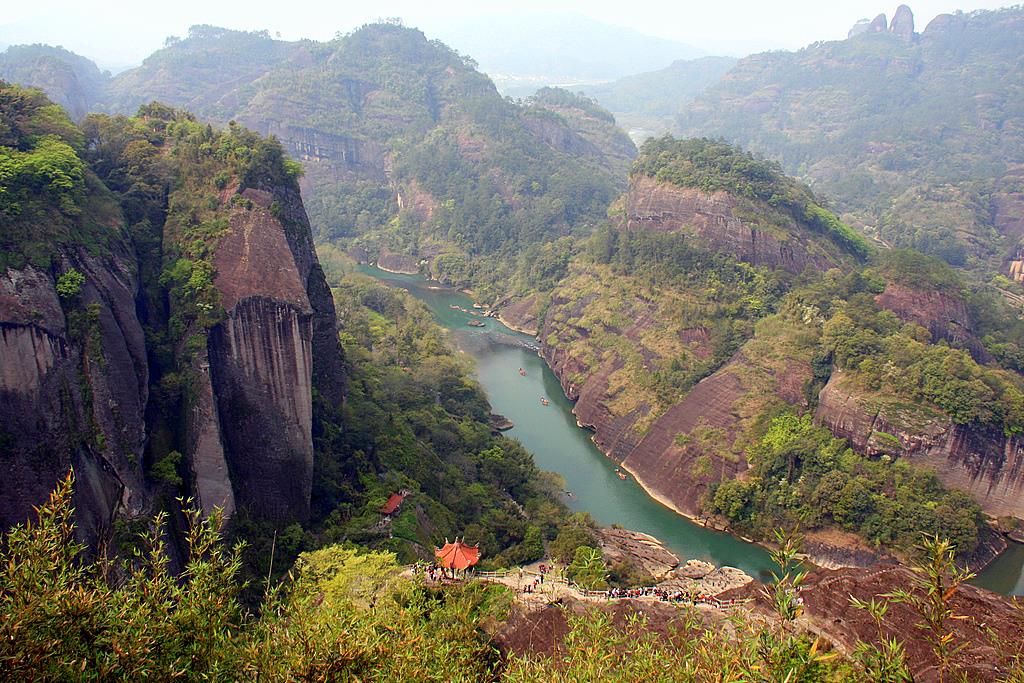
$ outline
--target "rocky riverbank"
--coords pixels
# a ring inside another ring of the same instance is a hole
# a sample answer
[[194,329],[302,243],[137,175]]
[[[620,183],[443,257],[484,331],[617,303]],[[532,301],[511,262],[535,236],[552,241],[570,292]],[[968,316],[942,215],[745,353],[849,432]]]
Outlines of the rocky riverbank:
[[754,580],[748,574],[736,568],[727,566],[719,567],[702,560],[692,559],[682,562],[678,556],[667,549],[659,539],[643,533],[612,527],[598,529],[597,534],[601,549],[606,559],[613,564],[624,561],[632,564],[657,580],[656,586],[672,592],[682,591],[688,594],[716,595],[725,591],[741,587]]

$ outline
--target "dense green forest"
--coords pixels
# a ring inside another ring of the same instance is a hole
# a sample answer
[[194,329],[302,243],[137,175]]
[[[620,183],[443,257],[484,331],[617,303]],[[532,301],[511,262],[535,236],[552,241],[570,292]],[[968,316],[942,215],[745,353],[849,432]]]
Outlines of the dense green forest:
[[860,534],[870,545],[912,553],[924,532],[950,539],[960,553],[968,556],[976,547],[983,522],[979,506],[965,493],[946,489],[931,475],[902,460],[864,458],[851,451],[844,440],[835,439],[827,428],[812,425],[810,414],[799,417],[789,412],[775,418],[749,455],[753,471],[751,478],[722,482],[709,493],[707,510],[726,517],[736,530],[768,539],[776,527],[812,530],[834,526]]

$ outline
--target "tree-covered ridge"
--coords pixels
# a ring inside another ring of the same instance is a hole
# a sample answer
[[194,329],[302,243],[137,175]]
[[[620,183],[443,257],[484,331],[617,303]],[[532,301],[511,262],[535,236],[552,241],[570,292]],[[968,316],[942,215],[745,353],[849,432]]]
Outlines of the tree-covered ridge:
[[870,250],[867,241],[820,204],[806,186],[785,175],[779,164],[756,158],[751,154],[720,140],[701,139],[677,140],[669,136],[648,140],[641,148],[641,154],[634,164],[633,172],[683,187],[693,187],[708,193],[724,191],[743,198],[764,202],[767,206],[784,210],[796,221],[825,236],[847,251],[861,258],[866,257]]
[[825,284],[795,293],[794,297],[815,310],[822,320],[819,359],[832,364],[846,375],[846,380],[866,391],[879,392],[925,406],[937,408],[955,423],[997,427],[1007,435],[1020,433],[1024,427],[1024,380],[1015,372],[977,363],[967,351],[933,341],[928,331],[914,323],[904,323],[890,311],[880,309],[874,298],[883,285],[869,275],[865,278],[830,279],[832,286]]
[[60,47],[39,44],[31,45],[12,45],[0,54],[0,79],[10,82],[38,88],[46,93],[57,104],[62,106],[76,121],[99,105],[110,77],[109,73],[103,72],[90,60]]
[[727,76],[683,108],[674,129],[678,134],[722,137],[776,161],[833,199],[846,219],[869,228],[888,243],[933,253],[956,265],[998,265],[998,258],[1011,251],[1016,243],[1000,244],[998,230],[1006,221],[991,211],[991,200],[1021,191],[1012,172],[1024,151],[1020,45],[1024,31],[1024,12],[1017,8],[938,16],[915,40],[905,41],[889,33],[868,33],[843,41],[815,43],[797,52],[767,52],[742,59]]
[[[164,48],[146,58],[141,66],[118,74],[106,87],[100,110],[115,114],[133,112],[140,106],[156,100],[184,108],[195,114],[224,124],[233,114],[232,94],[236,88],[260,77],[275,65],[297,53],[304,43],[290,43],[272,39],[266,31],[234,31],[206,25],[191,26],[185,38],[169,37]],[[220,104],[221,98],[227,98],[227,103]]]
[[83,160],[85,142],[82,134],[60,107],[52,103],[38,90],[26,89],[0,81],[0,267],[22,267],[28,263],[47,270],[62,247],[82,246],[96,253],[104,251],[110,239],[118,234],[121,227],[117,205]]

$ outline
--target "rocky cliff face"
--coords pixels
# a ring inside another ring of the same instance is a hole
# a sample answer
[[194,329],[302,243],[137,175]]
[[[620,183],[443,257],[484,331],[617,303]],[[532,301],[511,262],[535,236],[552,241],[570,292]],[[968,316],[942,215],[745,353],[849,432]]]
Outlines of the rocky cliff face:
[[[220,506],[228,516],[243,508],[253,518],[283,525],[308,518],[313,472],[313,392],[334,407],[343,401],[345,368],[337,333],[333,299],[314,251],[310,227],[294,178],[277,143],[236,128],[218,134],[188,116],[158,107],[155,117],[103,121],[93,144],[105,150],[103,164],[142,164],[124,172],[134,183],[144,176],[147,190],[119,206],[119,173],[111,173],[110,190],[78,159],[87,181],[55,209],[44,191],[23,203],[17,231],[4,228],[5,268],[0,274],[0,463],[7,473],[0,491],[0,524],[4,528],[25,520],[70,468],[75,471],[77,523],[82,540],[92,546],[108,537],[114,519],[146,517],[173,496],[194,497],[206,512]],[[229,147],[255,163],[225,162],[209,149]],[[191,128],[191,136],[162,136],[169,120]],[[135,146],[131,162],[120,157],[118,149]],[[52,218],[60,230],[45,232]]]
[[[205,509],[217,505],[246,507],[254,516],[277,520],[303,520],[308,516],[313,464],[312,427],[312,394],[314,383],[326,396],[341,400],[340,348],[336,338],[333,304],[309,237],[309,226],[297,194],[249,188],[241,193],[252,205],[233,207],[227,233],[220,238],[215,255],[216,281],[227,318],[210,331],[207,357],[198,361],[200,393],[190,430],[198,435],[193,461],[199,497]],[[314,376],[314,355],[320,359],[321,371]]]
[[842,262],[838,252],[830,248],[821,240],[814,240],[793,221],[783,230],[766,230],[740,217],[741,203],[733,196],[724,192],[707,193],[695,188],[686,188],[666,183],[660,183],[646,176],[634,175],[625,198],[625,219],[628,229],[691,233],[707,244],[710,249],[729,253],[753,265],[783,269],[798,274],[808,267],[823,271]]
[[906,41],[912,40],[914,36],[914,18],[911,10],[906,4],[901,4],[896,10],[889,28],[889,32]]
[[[804,405],[803,386],[812,374],[807,350],[792,342],[789,333],[753,339],[719,369],[668,404],[660,403],[649,389],[636,389],[636,375],[654,369],[665,361],[659,352],[684,357],[708,358],[712,352],[708,330],[701,328],[675,330],[667,325],[666,316],[651,302],[643,306],[644,295],[628,305],[633,314],[627,325],[614,330],[628,348],[608,345],[600,356],[589,351],[589,338],[606,339],[609,331],[594,323],[594,294],[575,300],[556,290],[541,327],[542,355],[558,377],[567,396],[576,402],[574,411],[579,423],[594,430],[593,442],[606,454],[632,473],[653,497],[688,516],[697,516],[709,485],[739,476],[747,469],[745,449],[754,420],[770,406],[783,404]],[[654,337],[652,331],[665,332],[667,327],[678,346],[673,349],[666,336]],[[606,295],[613,300],[621,296],[609,282]],[[636,363],[646,363],[646,370],[637,370]]]
[[0,274],[0,429],[3,441],[0,457],[5,473],[0,495],[0,526],[6,528],[31,516],[32,507],[44,501],[56,481],[74,469],[76,477],[75,501],[80,538],[89,543],[107,531],[116,513],[134,515],[145,511],[148,502],[141,464],[145,438],[145,408],[148,396],[148,371],[143,331],[136,314],[135,297],[137,278],[133,257],[122,241],[105,260],[71,248],[62,255],[62,271],[74,267],[87,276],[80,295],[66,316],[55,289],[54,275],[30,265]]
[[984,363],[992,361],[991,355],[973,332],[974,322],[965,301],[957,295],[942,291],[916,289],[899,283],[889,282],[882,293],[876,296],[875,300],[878,305],[893,312],[903,321],[916,323],[930,332],[933,341],[945,340],[952,345],[967,349],[978,362]]
[[976,498],[986,512],[994,516],[1009,515],[1024,518],[1024,445],[1017,436],[1006,436],[1001,431],[954,423],[940,411],[857,392],[845,385],[843,374],[836,372],[820,394],[815,419],[840,437],[846,438],[857,452],[874,456],[886,454],[908,458],[913,462],[932,469],[945,485],[966,491]]

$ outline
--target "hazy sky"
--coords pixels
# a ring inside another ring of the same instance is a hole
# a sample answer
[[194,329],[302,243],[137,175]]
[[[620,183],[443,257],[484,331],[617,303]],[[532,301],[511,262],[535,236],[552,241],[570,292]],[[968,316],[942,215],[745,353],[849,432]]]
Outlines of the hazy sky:
[[[286,39],[307,38],[326,39],[381,17],[401,17],[407,25],[420,27],[432,38],[443,32],[445,24],[468,16],[520,11],[538,14],[579,12],[606,23],[629,27],[649,34],[686,42],[710,54],[742,54],[776,48],[794,49],[815,41],[843,38],[855,20],[884,12],[891,19],[897,0],[785,0],[771,4],[762,0],[719,0],[692,2],[681,0],[518,0],[514,2],[489,2],[482,0],[377,0],[370,2],[292,0],[272,3],[235,0],[174,0],[170,2],[106,0],[6,0],[0,18],[0,43],[8,44],[41,42],[60,45],[95,59],[106,67],[126,66],[136,63],[162,45],[167,35],[183,36],[191,24],[210,24],[245,30],[265,29]],[[919,32],[937,13],[997,7],[1013,3],[970,0],[924,0],[910,3]]]

